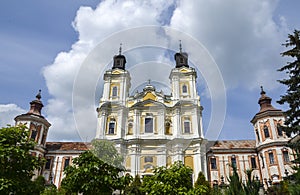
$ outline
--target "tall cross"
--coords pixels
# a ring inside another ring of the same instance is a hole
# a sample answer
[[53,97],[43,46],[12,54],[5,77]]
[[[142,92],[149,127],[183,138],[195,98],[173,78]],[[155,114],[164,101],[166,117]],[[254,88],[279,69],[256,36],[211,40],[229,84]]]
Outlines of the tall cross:
[[122,43],[120,43],[119,54],[120,56],[122,52]]

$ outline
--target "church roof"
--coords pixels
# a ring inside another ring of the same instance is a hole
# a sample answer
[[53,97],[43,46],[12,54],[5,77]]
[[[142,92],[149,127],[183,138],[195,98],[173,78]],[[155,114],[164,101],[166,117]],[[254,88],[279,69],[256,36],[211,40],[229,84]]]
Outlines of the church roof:
[[210,145],[209,149],[217,150],[219,149],[223,150],[240,149],[254,149],[256,148],[256,144],[255,140],[220,140],[216,141],[208,141],[210,142],[209,145]]
[[47,150],[50,151],[58,151],[56,150],[63,151],[73,150],[83,151],[88,150],[91,146],[91,144],[90,143],[80,142],[47,142],[46,145]]

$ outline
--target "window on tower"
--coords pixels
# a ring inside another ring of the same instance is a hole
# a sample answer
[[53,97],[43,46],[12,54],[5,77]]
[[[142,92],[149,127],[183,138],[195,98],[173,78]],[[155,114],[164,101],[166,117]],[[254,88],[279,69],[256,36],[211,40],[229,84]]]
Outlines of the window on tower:
[[182,87],[182,93],[187,93],[187,86],[184,84]]
[[189,118],[185,118],[183,125],[184,129],[184,133],[188,133],[186,134],[191,133],[190,121]]
[[153,133],[153,118],[152,117],[149,117],[145,118],[145,133]]
[[269,152],[269,162],[271,165],[275,164],[274,156],[273,152]]
[[258,142],[260,142],[260,138],[258,130],[255,130]]
[[280,124],[277,124],[277,130],[278,136],[283,136],[282,127]]
[[289,163],[290,162],[289,155],[288,151],[284,151],[282,152],[283,156],[283,159],[284,163]]
[[112,89],[112,96],[115,97],[117,96],[117,92],[118,92],[117,86],[114,86]]
[[263,129],[265,137],[265,138],[269,138],[270,137],[269,133],[269,130],[267,126],[265,124],[263,128]]
[[109,123],[108,134],[115,134],[115,121],[112,119]]
[[32,130],[31,133],[31,137],[30,138],[34,140],[36,139],[37,134],[37,130]]

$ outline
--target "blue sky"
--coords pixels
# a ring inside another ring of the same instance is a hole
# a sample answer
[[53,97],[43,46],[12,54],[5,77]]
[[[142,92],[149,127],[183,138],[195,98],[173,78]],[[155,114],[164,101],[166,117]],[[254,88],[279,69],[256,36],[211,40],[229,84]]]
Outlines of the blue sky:
[[[232,0],[226,2],[208,1],[150,1],[146,2],[138,1],[105,1],[97,7],[99,1],[89,0],[46,1],[30,0],[23,1],[9,0],[2,0],[0,8],[0,65],[1,69],[0,86],[1,93],[0,100],[0,121],[1,127],[10,122],[13,117],[28,110],[30,101],[34,98],[38,89],[42,89],[43,101],[45,105],[44,113],[53,125],[49,134],[50,140],[75,140],[79,139],[72,130],[75,126],[72,121],[72,100],[70,96],[74,74],[77,72],[76,63],[81,60],[99,43],[112,34],[125,29],[147,25],[164,25],[181,30],[192,36],[204,45],[216,62],[219,67],[225,83],[227,98],[227,110],[224,126],[220,135],[219,139],[254,139],[254,134],[250,121],[259,108],[257,102],[260,90],[260,85],[264,85],[268,95],[273,98],[273,103],[276,107],[285,108],[274,103],[284,91],[284,87],[276,82],[277,78],[281,78],[285,76],[275,71],[288,60],[280,57],[279,53],[285,50],[281,45],[294,28],[300,29],[299,12],[300,2],[296,0],[282,1],[267,0],[247,1],[243,2]],[[201,75],[198,86],[204,108],[204,128],[207,127],[210,115],[210,98],[206,91],[208,85],[202,84]],[[189,53],[189,46],[183,43],[185,50]]]

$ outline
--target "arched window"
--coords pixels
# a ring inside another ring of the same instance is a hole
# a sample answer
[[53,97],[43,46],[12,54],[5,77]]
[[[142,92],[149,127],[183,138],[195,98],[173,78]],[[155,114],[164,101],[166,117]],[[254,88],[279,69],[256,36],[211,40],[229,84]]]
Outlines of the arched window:
[[34,128],[31,132],[31,139],[35,140],[37,135],[37,130],[34,130]]
[[265,124],[263,129],[264,131],[265,138],[269,138],[270,137],[269,132],[269,130],[267,126]]
[[182,93],[187,93],[187,86],[184,84],[182,87]]
[[258,142],[260,142],[260,138],[258,130],[255,130]]
[[280,124],[277,124],[277,130],[278,136],[283,136],[282,127]]
[[132,121],[129,121],[128,126],[128,134],[131,135],[133,134],[133,125]]
[[118,92],[117,86],[114,86],[112,89],[112,96],[115,97],[117,96],[117,90]]

